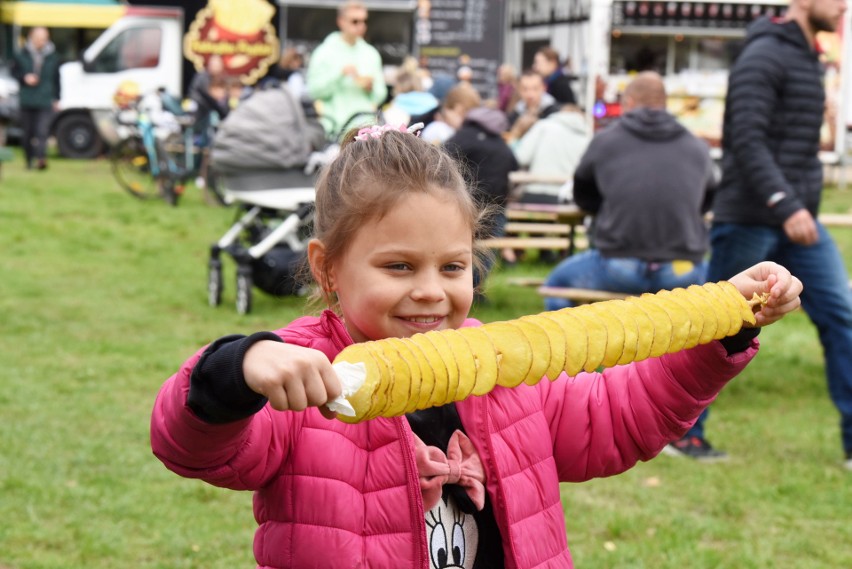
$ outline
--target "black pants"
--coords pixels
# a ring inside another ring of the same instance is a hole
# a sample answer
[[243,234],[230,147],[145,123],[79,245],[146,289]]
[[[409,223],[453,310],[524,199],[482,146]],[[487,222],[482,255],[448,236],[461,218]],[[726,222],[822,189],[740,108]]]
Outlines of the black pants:
[[46,148],[49,131],[50,122],[53,112],[51,108],[22,108],[20,110],[20,120],[23,133],[22,136],[22,144],[26,159],[27,165],[29,168],[34,160],[43,160],[46,156]]

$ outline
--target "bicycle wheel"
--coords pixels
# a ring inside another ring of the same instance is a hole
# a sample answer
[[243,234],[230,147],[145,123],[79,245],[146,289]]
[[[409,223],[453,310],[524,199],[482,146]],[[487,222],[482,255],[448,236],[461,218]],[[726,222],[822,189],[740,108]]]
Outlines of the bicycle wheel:
[[143,199],[156,198],[160,196],[160,190],[158,182],[152,174],[148,155],[142,140],[137,137],[130,137],[119,142],[111,153],[111,168],[114,177],[121,187],[136,198]]

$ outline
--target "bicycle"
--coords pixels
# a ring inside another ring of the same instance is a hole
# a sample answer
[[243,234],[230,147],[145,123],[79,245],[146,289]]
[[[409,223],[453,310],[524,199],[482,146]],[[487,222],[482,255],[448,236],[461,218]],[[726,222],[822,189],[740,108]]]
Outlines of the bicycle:
[[195,117],[190,113],[183,111],[178,104],[161,90],[158,94],[163,111],[152,109],[150,103],[141,98],[130,103],[126,109],[119,109],[115,118],[117,123],[126,129],[127,134],[114,148],[110,157],[113,175],[121,187],[138,199],[162,198],[171,205],[176,207],[188,181],[197,177],[201,177],[206,202],[221,205],[225,203],[216,188],[214,177],[207,167],[206,149],[196,145]]

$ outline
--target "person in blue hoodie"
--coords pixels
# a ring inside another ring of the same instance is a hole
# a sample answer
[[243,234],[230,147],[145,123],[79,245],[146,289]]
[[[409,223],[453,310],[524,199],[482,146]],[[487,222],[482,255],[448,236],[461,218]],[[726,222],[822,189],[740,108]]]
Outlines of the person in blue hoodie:
[[[551,287],[573,287],[638,294],[703,283],[705,278],[708,241],[704,215],[708,210],[716,177],[708,146],[683,127],[666,109],[666,93],[662,78],[656,72],[642,72],[626,87],[623,99],[624,115],[593,138],[574,173],[573,195],[577,205],[594,216],[591,236],[594,247],[565,259],[552,270],[544,284]],[[571,305],[567,299],[549,298],[545,302],[546,310],[557,310]]]
[[[815,38],[819,31],[838,31],[846,6],[846,0],[792,0],[784,19],[774,21],[767,18],[756,20],[748,29],[745,45],[730,70],[723,127],[723,176],[713,206],[709,280],[725,279],[758,261],[771,260],[781,262],[803,282],[802,307],[817,327],[824,354],[829,394],[839,412],[845,469],[852,470],[852,299],[847,271],[832,237],[817,219],[823,187],[823,167],[818,156],[825,106],[823,71]],[[705,412],[687,434],[670,447],[697,459],[707,454],[704,432]]]

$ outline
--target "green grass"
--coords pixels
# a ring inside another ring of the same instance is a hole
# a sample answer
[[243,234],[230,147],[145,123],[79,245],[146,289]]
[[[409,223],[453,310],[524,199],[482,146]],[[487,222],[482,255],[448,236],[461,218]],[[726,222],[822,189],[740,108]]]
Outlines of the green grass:
[[[148,439],[148,417],[159,385],[197,348],[222,334],[276,328],[305,311],[301,299],[275,299],[257,292],[253,314],[239,317],[233,307],[234,266],[226,263],[225,304],[217,309],[207,306],[205,289],[207,248],[231,223],[233,211],[205,206],[198,191],[191,188],[179,207],[132,199],[112,182],[107,163],[53,160],[48,172],[24,172],[19,160],[4,164],[0,185],[0,569],[205,568],[254,567],[250,544],[255,527],[249,494],[224,491],[170,474],[151,454]],[[835,568],[852,566],[852,476],[840,469],[837,415],[826,394],[820,347],[813,328],[800,312],[761,333],[764,349],[755,362],[719,398],[709,424],[711,441],[733,454],[730,463],[705,466],[663,456],[614,478],[563,487],[569,541],[578,568]],[[507,287],[506,276],[546,274],[548,267],[530,263],[494,274],[489,282],[490,302],[474,314],[487,322],[542,310],[534,291]],[[852,190],[827,192],[825,210],[850,211]],[[852,255],[852,231],[836,231],[841,248]]]

